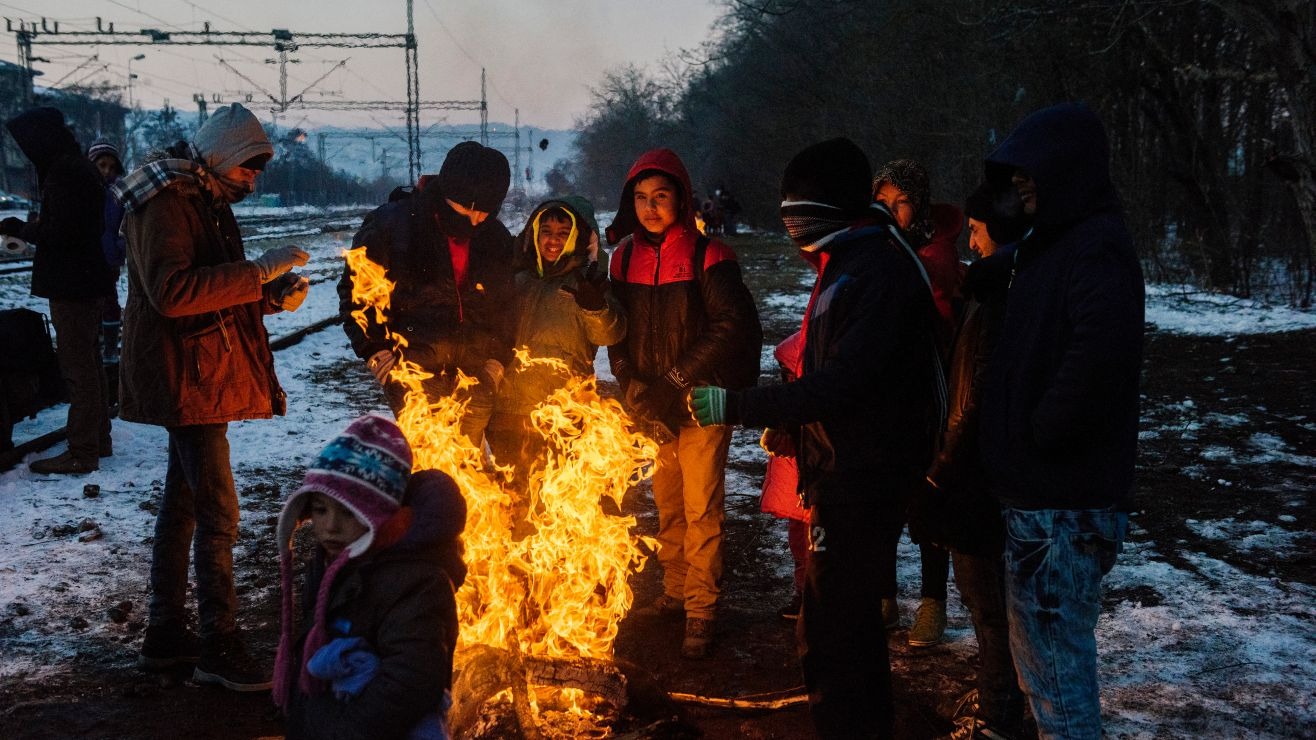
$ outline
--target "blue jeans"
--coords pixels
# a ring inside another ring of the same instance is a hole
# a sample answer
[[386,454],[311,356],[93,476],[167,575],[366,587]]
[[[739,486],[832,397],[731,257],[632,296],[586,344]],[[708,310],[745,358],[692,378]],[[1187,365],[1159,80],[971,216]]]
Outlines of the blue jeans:
[[210,424],[169,428],[169,461],[162,501],[156,522],[151,569],[152,595],[148,610],[152,626],[184,626],[186,621],[186,597],[190,546],[193,550],[200,633],[205,638],[234,632],[237,603],[233,573],[233,548],[238,536],[239,504],[230,465],[227,424]]
[[1004,514],[1007,534],[1005,567],[1010,645],[1019,679],[1037,721],[1039,737],[1073,740],[1102,737],[1096,654],[1095,627],[1101,607],[1101,579],[1112,567],[1127,531],[1128,514],[1112,510],[1030,510],[1006,508]]

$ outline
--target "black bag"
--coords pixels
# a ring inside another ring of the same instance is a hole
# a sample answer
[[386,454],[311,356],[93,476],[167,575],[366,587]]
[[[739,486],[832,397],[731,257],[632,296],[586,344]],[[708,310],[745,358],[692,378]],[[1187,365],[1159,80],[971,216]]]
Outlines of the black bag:
[[64,390],[49,330],[42,314],[26,309],[0,310],[0,347],[5,348],[0,354],[0,450],[12,449],[12,430],[15,423],[26,417],[35,417],[37,412],[64,400]]

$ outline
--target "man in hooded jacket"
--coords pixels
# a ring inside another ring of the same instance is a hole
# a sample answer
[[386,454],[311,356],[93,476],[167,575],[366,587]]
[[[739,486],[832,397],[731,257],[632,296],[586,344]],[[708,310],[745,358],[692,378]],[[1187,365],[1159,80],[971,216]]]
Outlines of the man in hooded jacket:
[[[475,142],[463,142],[450,150],[436,178],[424,177],[414,193],[405,193],[367,215],[353,241],[353,248],[365,246],[368,259],[384,268],[388,279],[395,283],[385,324],[368,311],[364,330],[352,314],[363,306],[352,298],[354,272],[347,266],[338,286],[343,326],[355,352],[380,382],[395,416],[406,406],[406,388],[388,377],[399,357],[404,356],[434,376],[423,382],[428,398],[449,396],[456,390],[458,372],[478,380],[467,392],[467,406],[460,430],[478,447],[493,411],[495,392],[512,357],[510,326],[506,315],[512,292],[512,236],[497,216],[510,183],[510,168],[504,154]],[[404,350],[396,336],[406,341]]]
[[51,321],[55,330],[60,371],[68,391],[67,452],[31,463],[30,469],[37,474],[85,474],[99,469],[99,458],[112,455],[111,429],[106,394],[106,382],[99,352],[102,297],[113,292],[116,277],[103,256],[101,247],[105,187],[95,167],[82,154],[81,148],[59,109],[39,106],[7,122],[7,128],[36,170],[41,201],[41,215],[29,223],[12,218],[0,223],[0,233],[17,236],[36,245],[32,275],[31,294],[49,299]]
[[1005,566],[1010,644],[1020,682],[1027,694],[1042,738],[1100,738],[1101,725],[1094,628],[1101,608],[1101,579],[1112,567],[1126,533],[1135,464],[1144,309],[1144,280],[1108,169],[1109,150],[1105,130],[1097,116],[1083,104],[1061,104],[1028,116],[986,161],[986,178],[997,187],[1015,186],[1032,227],[1016,248],[1004,324],[987,369],[982,400],[981,449],[993,492],[1002,504],[1006,529]]
[[[125,208],[124,232],[127,239],[128,293],[124,311],[120,411],[123,420],[163,426],[168,430],[168,469],[152,547],[150,615],[137,665],[150,671],[195,662],[194,680],[242,692],[269,689],[269,671],[248,653],[238,629],[232,551],[238,535],[239,509],[226,433],[228,422],[284,414],[287,400],[277,380],[262,315],[297,308],[307,294],[307,280],[289,271],[308,260],[307,252],[290,246],[272,248],[253,260],[246,260],[232,205],[254,191],[255,178],[275,152],[255,115],[237,103],[215,111],[192,139],[157,154],[111,189]],[[185,627],[190,547],[194,550],[200,641]]]
[[781,213],[787,232],[819,273],[803,320],[804,350],[799,378],[789,383],[735,391],[717,387],[695,387],[690,406],[700,426],[732,425],[767,426],[763,446],[773,453],[796,456],[801,494],[810,514],[810,550],[797,632],[814,725],[821,738],[893,737],[894,719],[889,659],[879,592],[871,586],[892,535],[902,530],[908,498],[929,462],[940,423],[944,388],[935,333],[937,316],[927,275],[887,207],[870,199],[871,166],[865,154],[849,139],[837,138],[807,147],[790,161],[783,176]]

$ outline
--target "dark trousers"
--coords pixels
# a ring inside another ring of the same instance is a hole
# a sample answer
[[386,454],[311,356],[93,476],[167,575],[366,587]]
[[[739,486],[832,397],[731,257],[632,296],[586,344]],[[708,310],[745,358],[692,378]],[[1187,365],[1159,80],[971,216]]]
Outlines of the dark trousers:
[[164,492],[156,522],[151,569],[152,594],[149,609],[150,623],[155,626],[183,626],[186,619],[185,603],[188,579],[189,545],[193,549],[200,634],[203,638],[232,633],[236,628],[237,601],[233,575],[233,548],[238,534],[239,506],[230,464],[226,424],[208,424],[169,428],[169,459]]
[[1019,686],[1010,649],[1003,553],[992,555],[972,555],[953,552],[955,578],[962,600],[970,612],[979,648],[979,666],[977,677],[979,696],[978,718],[1005,732],[1019,732],[1023,716],[1024,696]]
[[[796,632],[814,727],[821,738],[886,738],[894,736],[893,706],[887,638],[881,612],[881,593],[871,583],[889,557],[892,530],[898,534],[903,524],[904,502],[878,498],[871,502],[828,502],[825,492],[811,509],[810,550],[802,599],[802,613]],[[902,489],[879,484],[872,493],[876,497]]]
[[106,381],[99,348],[101,325],[101,303],[97,300],[84,302],[50,299],[50,315],[56,334],[58,364],[69,396],[67,423],[68,448],[72,457],[80,461],[96,462],[103,443],[110,443],[111,429],[106,399]]

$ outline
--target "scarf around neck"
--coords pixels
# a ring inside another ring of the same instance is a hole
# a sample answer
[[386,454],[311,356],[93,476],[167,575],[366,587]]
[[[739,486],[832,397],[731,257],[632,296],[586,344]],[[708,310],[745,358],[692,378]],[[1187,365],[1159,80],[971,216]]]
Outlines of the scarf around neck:
[[112,194],[123,206],[126,214],[136,212],[149,200],[177,182],[191,182],[224,203],[236,202],[231,196],[240,188],[224,180],[206,168],[198,151],[192,143],[187,142],[187,153],[190,158],[172,157],[160,159],[147,163],[121,179],[110,189]]

